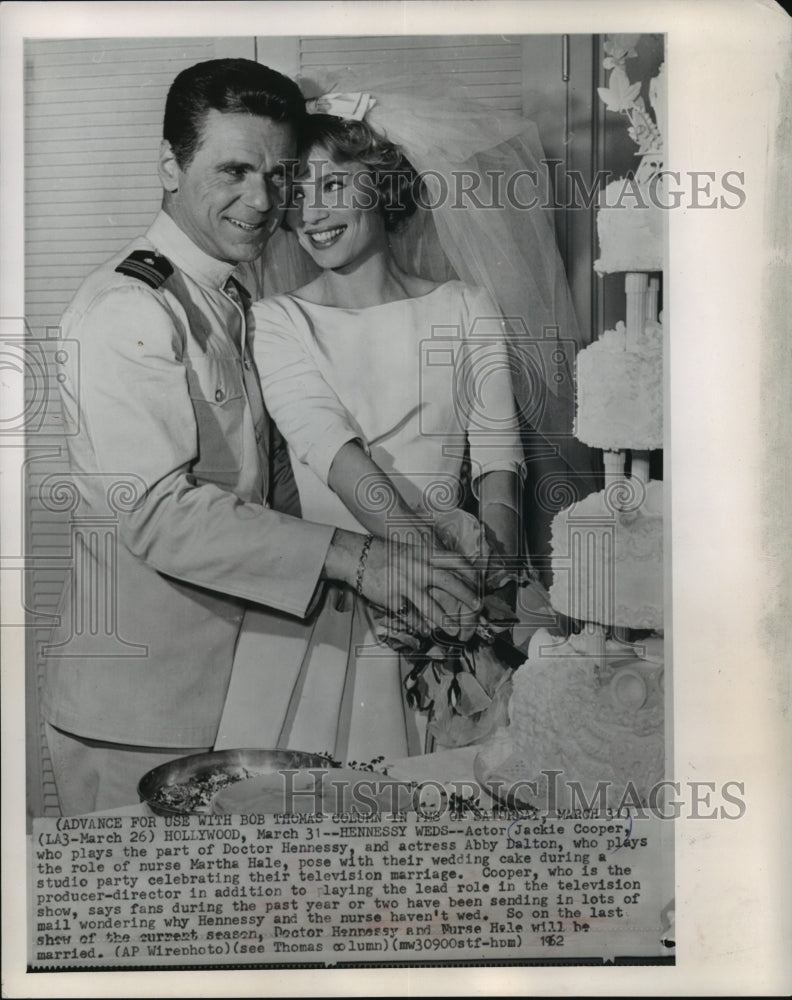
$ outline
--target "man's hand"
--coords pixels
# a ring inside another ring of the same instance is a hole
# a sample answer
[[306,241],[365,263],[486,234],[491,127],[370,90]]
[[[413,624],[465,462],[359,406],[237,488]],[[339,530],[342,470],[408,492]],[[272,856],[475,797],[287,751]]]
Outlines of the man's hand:
[[364,546],[364,536],[339,529],[335,532],[325,563],[324,574],[327,578],[341,580],[356,589],[360,579],[360,591],[369,602],[399,617],[410,628],[420,634],[427,634],[435,629],[465,638],[471,635],[478,623],[481,606],[479,582],[472,567],[463,560],[450,565],[448,552],[432,561],[429,545],[426,553],[416,546],[373,538],[364,560],[362,576],[359,572]]

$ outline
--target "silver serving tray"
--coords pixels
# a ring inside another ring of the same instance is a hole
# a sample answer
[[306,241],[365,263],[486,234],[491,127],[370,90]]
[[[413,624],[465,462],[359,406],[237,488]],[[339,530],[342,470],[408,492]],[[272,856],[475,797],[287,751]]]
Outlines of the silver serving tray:
[[[169,761],[147,772],[138,783],[138,795],[157,815],[186,815],[211,812],[213,792],[205,804],[196,804],[194,798],[212,781],[223,783],[217,790],[243,778],[282,771],[315,768],[326,770],[336,766],[326,757],[301,751],[277,749],[232,749],[189,755]],[[182,790],[195,792],[183,802],[179,801]]]

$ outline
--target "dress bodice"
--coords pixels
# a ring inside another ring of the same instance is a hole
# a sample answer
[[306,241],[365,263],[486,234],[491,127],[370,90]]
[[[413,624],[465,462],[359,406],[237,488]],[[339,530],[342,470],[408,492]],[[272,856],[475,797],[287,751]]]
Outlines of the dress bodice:
[[255,353],[266,404],[289,444],[304,517],[358,530],[360,526],[325,483],[332,460],[343,442],[357,438],[366,446],[375,462],[394,479],[408,502],[432,507],[453,506],[463,457],[469,445],[474,477],[492,468],[517,469],[521,456],[507,356],[497,312],[486,294],[453,280],[422,296],[356,309],[320,305],[285,294],[255,304]]

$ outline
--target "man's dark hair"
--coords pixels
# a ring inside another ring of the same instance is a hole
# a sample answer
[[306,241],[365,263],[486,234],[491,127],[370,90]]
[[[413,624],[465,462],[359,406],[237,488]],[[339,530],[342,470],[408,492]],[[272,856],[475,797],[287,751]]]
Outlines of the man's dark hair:
[[191,162],[202,141],[205,119],[210,109],[225,113],[245,113],[269,118],[274,121],[292,124],[297,132],[305,116],[305,101],[299,87],[286,76],[254,61],[240,58],[225,58],[201,62],[185,69],[175,79],[167,95],[163,127],[163,138],[169,142],[180,168],[185,169]]

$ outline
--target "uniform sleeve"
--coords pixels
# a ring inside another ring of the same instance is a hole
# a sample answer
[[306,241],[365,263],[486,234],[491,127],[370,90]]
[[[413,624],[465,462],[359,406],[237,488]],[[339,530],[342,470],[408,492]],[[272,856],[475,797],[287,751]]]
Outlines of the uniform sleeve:
[[524,467],[518,417],[510,371],[511,365],[500,312],[487,293],[482,290],[465,289],[463,327],[465,336],[461,374],[457,390],[465,401],[466,431],[470,447],[471,469],[474,491],[477,478],[490,471],[511,471],[521,475]]
[[249,503],[211,483],[197,483],[190,471],[198,456],[198,435],[182,353],[180,322],[161,293],[133,284],[103,292],[71,326],[80,343],[79,381],[64,390],[75,394],[74,406],[83,424],[79,433],[93,453],[84,470],[99,469],[133,485],[134,498],[118,510],[119,531],[124,544],[137,556],[165,575],[230,595],[251,600],[291,614],[305,615],[314,595],[334,529],[292,518],[255,503]]
[[330,467],[340,448],[350,440],[358,440],[368,452],[368,446],[362,430],[326,381],[308,347],[308,340],[311,335],[307,320],[297,311],[295,315],[277,300],[265,300],[252,306],[255,326],[254,352],[266,407],[297,458],[313,470],[323,483],[327,484]]

